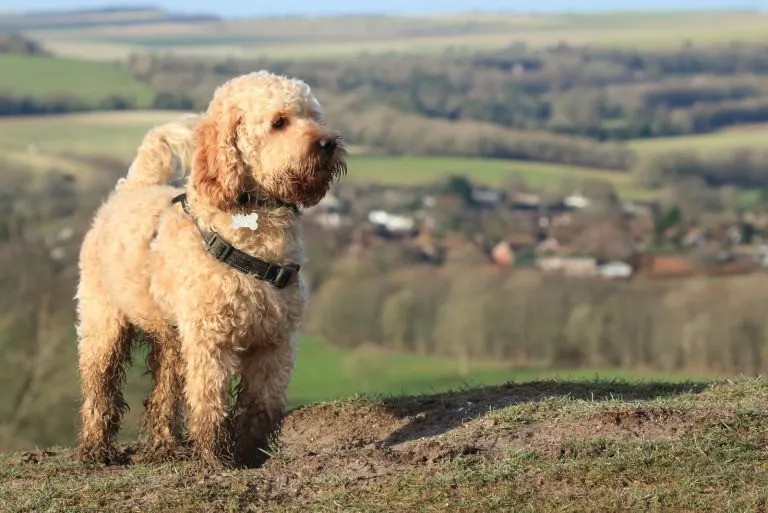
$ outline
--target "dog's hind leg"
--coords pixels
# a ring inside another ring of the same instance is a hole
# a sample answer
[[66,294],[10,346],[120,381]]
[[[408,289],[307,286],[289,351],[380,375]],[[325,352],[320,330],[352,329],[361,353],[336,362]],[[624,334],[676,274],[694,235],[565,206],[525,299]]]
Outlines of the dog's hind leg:
[[288,339],[281,342],[253,348],[243,357],[241,369],[241,380],[238,392],[236,407],[233,418],[234,440],[236,451],[236,462],[240,465],[252,467],[262,464],[266,458],[266,453],[282,419],[285,402],[286,391],[293,365],[294,345]]
[[85,276],[78,290],[79,334],[79,368],[82,385],[81,427],[78,454],[82,460],[116,464],[123,459],[114,444],[121,417],[127,408],[121,389],[124,378],[124,364],[130,357],[132,330],[123,315],[108,300],[104,295],[89,287],[88,280]]
[[179,337],[175,329],[170,328],[159,333],[147,334],[149,340],[150,348],[147,360],[153,379],[153,388],[145,402],[144,427],[147,433],[146,454],[149,459],[163,460],[175,457],[182,439],[183,421],[181,416],[183,363],[181,358]]

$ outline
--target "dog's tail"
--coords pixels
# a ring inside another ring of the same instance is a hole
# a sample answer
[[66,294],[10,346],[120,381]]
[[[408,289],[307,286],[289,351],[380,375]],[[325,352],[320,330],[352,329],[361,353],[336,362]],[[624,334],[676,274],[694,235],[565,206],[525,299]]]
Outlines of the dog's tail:
[[143,187],[168,183],[174,175],[180,178],[188,172],[194,149],[194,129],[198,121],[198,116],[190,115],[178,121],[168,123],[154,127],[144,137],[136,156],[129,169],[127,176],[118,182],[118,189]]

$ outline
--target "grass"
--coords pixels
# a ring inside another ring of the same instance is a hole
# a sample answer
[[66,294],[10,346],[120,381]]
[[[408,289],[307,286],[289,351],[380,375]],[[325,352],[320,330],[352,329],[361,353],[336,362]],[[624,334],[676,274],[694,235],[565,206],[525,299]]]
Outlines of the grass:
[[152,126],[178,118],[182,113],[163,111],[125,111],[121,112],[95,112],[51,116],[0,117],[0,148],[25,152],[32,147],[36,150],[33,154],[66,154],[72,156],[106,156],[121,159],[127,163],[131,161],[144,135]]
[[768,502],[768,461],[765,455],[768,432],[768,380],[742,379],[714,384],[604,381],[548,381],[419,397],[359,399],[304,408],[290,415],[283,427],[282,443],[263,468],[202,472],[190,463],[136,464],[125,467],[87,467],[74,460],[67,449],[0,455],[0,510],[12,512],[45,511],[194,511],[536,511],[540,512],[637,511],[761,512]]
[[532,189],[548,192],[571,192],[586,181],[595,180],[606,181],[612,184],[623,198],[646,199],[653,197],[653,191],[639,188],[633,183],[629,173],[538,162],[497,159],[438,157],[405,157],[354,156],[350,158],[348,180],[367,181],[394,184],[425,184],[452,175],[465,175],[476,181],[492,185],[501,185],[513,178],[519,179]]
[[599,376],[605,378],[687,380],[690,376],[679,374],[650,373],[605,369],[564,369],[560,370],[529,368],[515,368],[508,365],[491,362],[473,362],[469,364],[469,373],[464,376],[459,373],[459,363],[456,358],[398,353],[366,346],[353,350],[347,350],[335,347],[313,337],[303,337],[299,343],[296,364],[288,395],[289,404],[294,405],[352,397],[359,394],[392,395],[431,393],[470,386],[498,384],[510,381],[528,381],[545,378],[581,379]]
[[154,94],[148,86],[140,83],[134,79],[127,68],[114,64],[110,64],[78,59],[69,59],[45,56],[8,55],[0,55],[0,92],[37,97],[73,96],[92,106],[98,105],[100,101],[118,95],[134,101],[138,107],[145,107],[150,105]]
[[768,137],[768,124],[756,124],[754,125],[745,125],[721,131],[706,134],[656,138],[650,139],[638,139],[629,142],[630,147],[641,156],[652,156],[665,153],[685,151],[694,151],[706,154],[724,152],[745,148],[759,150],[765,150]]

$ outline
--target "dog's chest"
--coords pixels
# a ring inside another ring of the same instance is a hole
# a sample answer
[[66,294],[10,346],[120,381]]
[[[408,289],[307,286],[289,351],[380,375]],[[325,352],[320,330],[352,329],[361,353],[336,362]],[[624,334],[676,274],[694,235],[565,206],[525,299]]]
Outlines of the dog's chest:
[[297,283],[284,289],[277,289],[270,285],[246,277],[241,279],[231,303],[233,314],[233,342],[236,350],[246,350],[256,345],[280,343],[291,337],[298,328],[306,303],[303,292],[304,283]]

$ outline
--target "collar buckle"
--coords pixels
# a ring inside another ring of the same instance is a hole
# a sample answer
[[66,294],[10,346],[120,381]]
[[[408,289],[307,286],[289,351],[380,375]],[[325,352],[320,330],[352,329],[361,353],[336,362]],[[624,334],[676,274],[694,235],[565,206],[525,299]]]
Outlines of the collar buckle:
[[299,271],[299,266],[295,265],[289,265],[285,266],[279,266],[276,277],[272,280],[271,280],[278,289],[281,289],[294,282],[295,281]]
[[222,262],[226,261],[234,249],[234,247],[219,237],[217,233],[212,232],[210,237],[205,241],[207,251],[219,261]]

